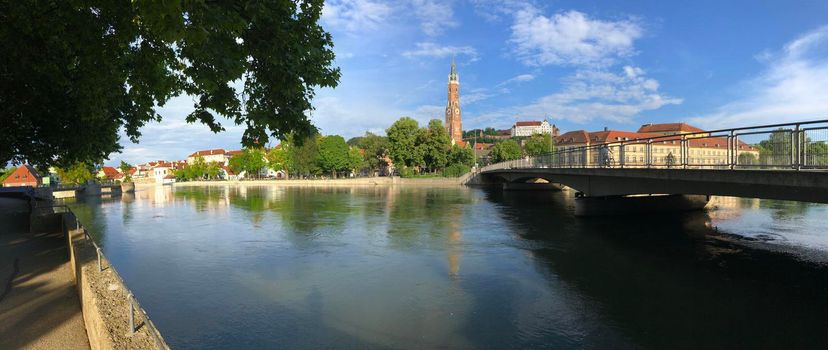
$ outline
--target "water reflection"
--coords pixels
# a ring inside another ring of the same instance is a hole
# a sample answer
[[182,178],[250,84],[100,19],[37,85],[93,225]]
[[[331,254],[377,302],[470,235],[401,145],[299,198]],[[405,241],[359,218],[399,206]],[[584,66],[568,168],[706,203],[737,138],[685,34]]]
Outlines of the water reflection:
[[438,189],[389,187],[331,188],[299,188],[240,186],[181,187],[159,186],[139,190],[132,198],[90,200],[73,204],[104,245],[106,252],[175,348],[424,348],[691,348],[818,346],[821,316],[828,310],[826,267],[796,255],[756,246],[750,232],[733,232],[747,224],[775,232],[789,241],[802,234],[820,237],[816,216],[825,214],[825,206],[719,198],[711,211],[684,214],[582,219],[573,216],[573,198],[569,192],[525,193],[453,188]]

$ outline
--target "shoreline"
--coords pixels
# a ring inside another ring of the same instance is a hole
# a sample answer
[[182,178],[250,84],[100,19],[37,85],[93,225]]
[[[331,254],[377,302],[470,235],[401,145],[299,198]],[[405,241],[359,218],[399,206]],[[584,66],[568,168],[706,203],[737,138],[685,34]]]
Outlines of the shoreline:
[[[341,186],[345,187],[356,186],[419,186],[442,187],[456,187],[463,186],[461,182],[461,178],[410,178],[388,177],[375,177],[371,178],[359,178],[312,180],[311,179],[299,180],[256,180],[234,181],[221,180],[213,181],[198,181],[176,182],[172,185],[177,187],[188,186],[273,186],[296,187],[330,187]],[[140,184],[140,187],[149,186],[157,186],[161,184]]]

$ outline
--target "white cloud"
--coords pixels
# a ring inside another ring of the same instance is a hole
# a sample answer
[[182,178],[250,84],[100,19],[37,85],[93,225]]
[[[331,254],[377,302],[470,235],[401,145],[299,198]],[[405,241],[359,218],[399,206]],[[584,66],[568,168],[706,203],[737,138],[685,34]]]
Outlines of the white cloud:
[[766,66],[761,75],[739,84],[739,90],[744,92],[738,99],[717,108],[714,112],[690,120],[703,127],[711,128],[745,126],[819,119],[828,115],[828,98],[825,93],[828,89],[828,25],[804,34],[788,43],[776,53],[765,52],[760,55]]
[[516,45],[516,52],[524,64],[535,66],[552,65],[607,66],[616,62],[618,58],[634,55],[633,42],[642,35],[642,28],[632,19],[609,21],[590,18],[586,14],[576,11],[569,11],[555,14],[548,18],[531,6],[526,7],[514,13],[514,22],[512,26],[511,42]]
[[658,92],[659,85],[657,81],[646,77],[643,69],[628,66],[619,74],[598,70],[582,70],[562,80],[564,87],[562,91],[542,97],[527,105],[504,108],[481,115],[474,120],[478,125],[508,122],[515,118],[539,119],[549,117],[559,120],[567,120],[578,123],[600,120],[619,122],[631,122],[633,117],[644,111],[653,110],[669,105],[682,103],[682,99],[668,96]]
[[496,85],[496,87],[498,87],[514,83],[518,83],[531,81],[535,79],[535,76],[531,74],[523,74],[516,76],[506,80]]
[[416,44],[416,49],[403,52],[403,56],[411,58],[412,57],[430,57],[441,58],[453,55],[466,55],[473,61],[477,60],[478,57],[477,52],[472,46],[441,46],[431,42],[421,42]]
[[393,12],[393,8],[384,2],[367,0],[334,0],[325,2],[322,13],[321,20],[324,24],[333,28],[347,31],[353,33],[379,29]]
[[425,0],[412,0],[411,3],[415,14],[420,21],[420,26],[423,32],[429,36],[436,36],[443,33],[444,30],[459,26],[454,17],[454,13],[450,2],[445,1]]

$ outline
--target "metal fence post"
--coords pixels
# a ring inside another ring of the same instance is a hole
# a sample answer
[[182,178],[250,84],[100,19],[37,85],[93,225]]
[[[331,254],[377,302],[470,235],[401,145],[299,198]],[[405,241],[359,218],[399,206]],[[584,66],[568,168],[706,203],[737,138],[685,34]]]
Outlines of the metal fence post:
[[102,255],[100,247],[96,247],[97,257],[97,263],[99,271],[100,272],[102,272],[101,255]]
[[135,334],[134,309],[133,295],[130,291],[127,296],[127,299],[129,306],[128,316],[129,320],[129,328],[130,334]]
[[804,139],[801,134],[802,132],[800,129],[800,124],[796,124],[794,133],[796,142],[795,143],[795,150],[796,154],[795,161],[796,159],[795,166],[795,170],[801,170],[801,163],[802,165],[801,156],[801,151],[802,147],[801,142],[804,142]]

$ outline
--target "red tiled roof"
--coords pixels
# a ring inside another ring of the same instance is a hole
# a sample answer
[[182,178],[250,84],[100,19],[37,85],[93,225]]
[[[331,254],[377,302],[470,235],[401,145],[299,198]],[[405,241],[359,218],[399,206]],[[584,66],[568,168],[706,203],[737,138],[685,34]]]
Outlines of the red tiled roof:
[[228,175],[235,175],[235,172],[228,166],[222,166],[222,167]]
[[684,132],[689,133],[704,132],[704,130],[690,125],[685,123],[663,123],[661,124],[644,124],[639,128],[638,132],[643,133],[652,133],[675,132]]
[[542,121],[517,121],[519,122],[515,122],[515,126],[538,126],[542,125]]
[[208,150],[203,150],[197,151],[191,154],[189,157],[203,156],[210,155],[222,155],[226,153],[227,152],[223,149],[212,149]]
[[15,170],[3,181],[3,186],[36,186],[40,184],[40,176],[34,168],[28,164],[23,164]]
[[114,178],[116,175],[120,174],[116,168],[109,166],[104,166],[100,170],[105,174],[103,175],[110,178]]
[[227,156],[231,156],[231,157],[235,155],[241,154],[245,151],[241,150],[230,150],[232,151],[228,151],[225,153]]
[[511,129],[505,129],[503,130],[498,130],[497,133],[498,136],[510,136],[511,134]]
[[584,130],[575,130],[577,131],[572,131],[564,133],[556,138],[556,144],[562,145],[573,144],[582,144],[587,143],[588,139],[588,133]]
[[476,143],[473,148],[476,150],[484,150],[489,148],[493,146],[493,144],[491,143]]

